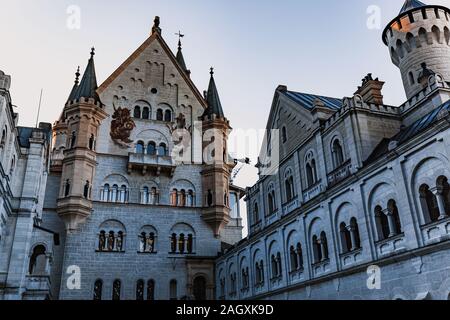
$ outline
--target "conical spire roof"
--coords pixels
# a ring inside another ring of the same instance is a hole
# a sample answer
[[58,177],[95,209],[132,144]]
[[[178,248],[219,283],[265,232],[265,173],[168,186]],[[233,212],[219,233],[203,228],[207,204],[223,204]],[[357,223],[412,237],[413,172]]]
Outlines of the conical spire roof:
[[224,114],[217,89],[214,78],[214,71],[212,67],[210,72],[211,76],[208,90],[206,94],[206,99],[208,107],[205,109],[204,116],[208,116],[214,114],[219,117],[224,118]]
[[97,83],[96,76],[94,61],[95,50],[93,47],[91,51],[91,56],[90,58],[82,79],[75,94],[75,99],[88,98],[93,98],[97,102],[101,101],[96,91],[98,87]]
[[425,4],[420,1],[416,0],[406,0],[403,6],[400,11],[400,15],[410,10],[419,8],[425,6]]
[[178,50],[176,55],[176,59],[179,64],[184,71],[187,72],[188,72],[185,61],[183,56],[182,51],[181,41],[179,41],[178,46]]
[[76,77],[75,78],[74,86],[73,87],[68,98],[68,101],[73,101],[77,92],[79,84],[80,69],[79,65],[78,68],[75,74]]

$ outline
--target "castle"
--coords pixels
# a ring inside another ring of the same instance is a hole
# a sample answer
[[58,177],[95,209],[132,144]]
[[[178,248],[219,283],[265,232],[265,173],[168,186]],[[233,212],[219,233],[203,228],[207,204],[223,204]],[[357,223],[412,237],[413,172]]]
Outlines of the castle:
[[[0,300],[77,299],[87,300],[248,299],[450,299],[450,42],[450,8],[406,0],[398,16],[389,23],[382,36],[394,63],[400,70],[408,101],[399,106],[385,105],[382,92],[384,83],[368,73],[352,97],[334,98],[292,91],[283,85],[276,89],[267,125],[267,135],[258,161],[259,179],[255,185],[244,190],[232,184],[232,172],[236,164],[229,156],[227,141],[231,128],[222,107],[212,69],[208,91],[201,94],[191,80],[180,43],[175,55],[163,40],[159,17],[155,19],[150,37],[98,87],[96,78],[93,49],[83,76],[77,71],[74,85],[55,125],[41,123],[35,128],[20,127],[9,92],[11,78],[0,71],[0,205]],[[247,204],[248,237],[243,240],[239,201],[244,196]]]
[[[285,86],[279,86],[275,92],[267,128],[267,142],[261,151],[258,182],[245,192],[249,219],[249,236],[218,259],[216,269],[217,299],[261,299],[305,300],[312,299],[440,299],[450,299],[450,186],[450,9],[442,6],[426,5],[416,0],[407,0],[399,13],[384,30],[382,39],[388,48],[393,62],[400,69],[407,99],[400,107],[383,104],[383,82],[369,74],[351,98],[338,99],[291,91]],[[273,166],[275,154],[279,157],[279,166]]]
[[239,202],[245,190],[232,185],[231,176],[235,163],[228,155],[227,140],[231,127],[222,108],[212,71],[208,90],[202,96],[193,83],[185,63],[180,42],[175,56],[162,38],[159,18],[156,17],[151,35],[130,57],[98,87],[96,77],[93,48],[82,78],[78,69],[73,87],[55,125],[42,124],[37,128],[17,128],[17,116],[14,112],[9,94],[10,77],[1,73],[2,147],[2,189],[0,257],[0,298],[7,299],[94,299],[100,300],[207,299],[214,299],[214,261],[220,251],[242,239],[242,225],[239,210]]

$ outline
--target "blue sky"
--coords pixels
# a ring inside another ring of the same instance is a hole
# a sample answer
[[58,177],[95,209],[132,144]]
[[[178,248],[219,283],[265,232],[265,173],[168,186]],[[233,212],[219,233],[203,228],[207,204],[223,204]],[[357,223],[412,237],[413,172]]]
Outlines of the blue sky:
[[[183,41],[185,60],[200,91],[207,88],[210,66],[214,66],[216,81],[224,109],[234,128],[265,128],[275,88],[282,83],[292,90],[338,97],[351,96],[365,75],[370,72],[386,82],[384,92],[386,104],[401,104],[405,99],[399,71],[390,61],[388,51],[381,40],[382,28],[396,16],[403,4],[403,0],[316,0],[312,1],[294,0],[275,1],[255,0],[157,0],[133,0],[129,1],[109,0],[19,0],[11,1],[1,0],[2,16],[0,27],[2,34],[0,54],[0,69],[12,76],[12,98],[20,114],[20,125],[34,125],[40,89],[45,89],[40,121],[54,122],[60,112],[72,86],[76,66],[85,67],[91,46],[95,45],[97,74],[100,83],[116,69],[149,35],[155,14],[160,16],[163,36],[174,51],[178,40],[175,34],[179,29],[186,35]],[[67,8],[71,5],[78,5],[81,11],[81,30],[67,29]],[[377,5],[381,11],[381,29],[367,29],[367,7]],[[241,185],[252,185],[256,180],[255,168],[245,168],[236,182]],[[433,0],[433,4],[450,5],[450,1]]]

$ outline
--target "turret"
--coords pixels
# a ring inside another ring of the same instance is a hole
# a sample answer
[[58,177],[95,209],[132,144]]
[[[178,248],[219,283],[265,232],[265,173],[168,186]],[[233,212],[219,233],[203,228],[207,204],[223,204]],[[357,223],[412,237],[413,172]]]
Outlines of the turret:
[[407,0],[403,6],[398,16],[389,23],[383,33],[383,41],[389,48],[392,61],[400,70],[407,98],[409,99],[425,88],[428,82],[423,77],[419,79],[423,73],[424,69],[432,73],[437,73],[443,76],[446,81],[450,81],[450,9],[443,6],[435,5],[427,5],[417,0]]
[[90,58],[82,79],[78,86],[78,75],[73,89],[65,106],[60,120],[56,126],[56,130],[64,130],[68,133],[61,163],[61,183],[59,197],[57,203],[57,212],[64,221],[68,230],[75,230],[91,214],[92,206],[91,194],[92,190],[92,183],[95,175],[96,163],[96,141],[100,124],[107,116],[103,106],[97,93],[97,85],[94,62],[94,49],[92,49]]
[[229,164],[227,145],[228,138],[231,128],[229,122],[224,115],[214,78],[214,73],[211,67],[211,76],[208,90],[205,94],[205,98],[207,102],[207,106],[201,118],[203,127],[203,132],[204,168],[202,172],[203,196],[203,209],[202,218],[213,230],[216,237],[218,237],[223,229],[230,221],[230,202],[229,198],[230,178],[231,172],[234,167],[234,162]]

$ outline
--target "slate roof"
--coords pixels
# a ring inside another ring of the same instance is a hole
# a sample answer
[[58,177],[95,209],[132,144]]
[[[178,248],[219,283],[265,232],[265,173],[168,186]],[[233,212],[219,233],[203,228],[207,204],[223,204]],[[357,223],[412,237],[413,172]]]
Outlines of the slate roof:
[[214,114],[219,117],[224,118],[224,113],[221,104],[219,96],[215,82],[213,74],[214,74],[212,70],[211,71],[211,76],[209,86],[207,93],[206,99],[208,107],[205,110],[203,116],[205,116]]
[[93,98],[97,102],[101,101],[96,91],[98,87],[97,84],[95,68],[94,61],[94,49],[92,49],[90,58],[88,64],[84,73],[81,81],[75,93],[74,98],[78,100],[82,98]]
[[400,11],[399,15],[400,15],[410,10],[419,8],[425,6],[425,4],[417,0],[406,0],[403,6]]
[[291,91],[285,91],[284,94],[291,99],[297,103],[310,110],[313,109],[315,100],[318,99],[323,102],[325,106],[333,110],[339,110],[342,106],[342,100],[337,98],[328,97],[315,95],[311,94],[302,93]]
[[380,157],[389,152],[389,144],[392,142],[396,142],[398,146],[407,141],[423,131],[429,127],[438,120],[438,116],[441,111],[446,111],[450,113],[450,101],[448,101],[439,107],[435,109],[409,126],[403,129],[397,134],[393,137],[389,139],[387,138],[383,139],[368,158],[364,163],[365,164],[371,163]]

